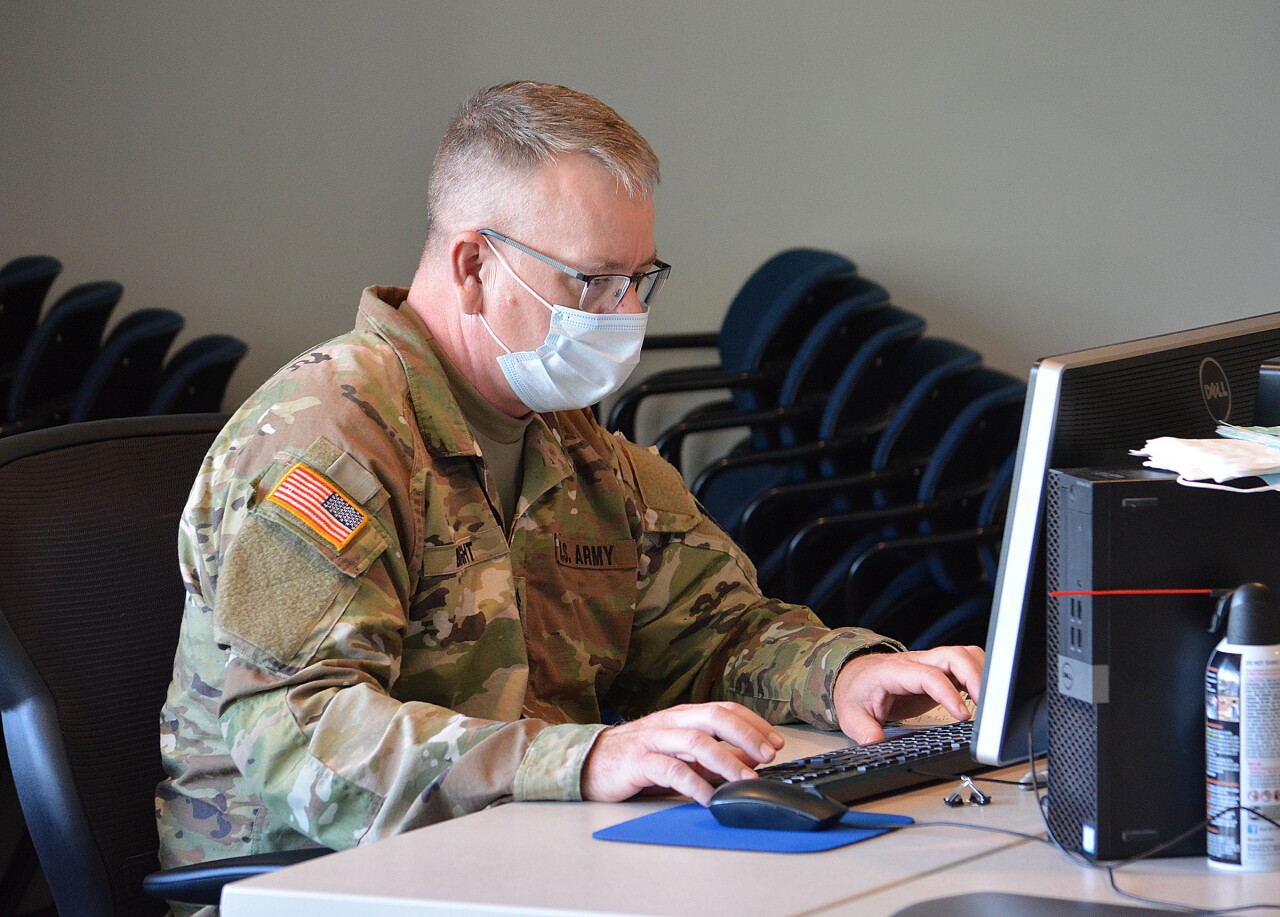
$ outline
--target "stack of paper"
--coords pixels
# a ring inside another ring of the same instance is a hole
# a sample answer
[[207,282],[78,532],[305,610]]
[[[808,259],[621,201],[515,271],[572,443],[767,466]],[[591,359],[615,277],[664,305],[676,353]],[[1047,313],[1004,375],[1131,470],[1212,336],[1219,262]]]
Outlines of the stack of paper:
[[1275,448],[1280,448],[1280,427],[1241,426],[1223,422],[1218,425],[1216,431],[1220,436],[1257,443]]

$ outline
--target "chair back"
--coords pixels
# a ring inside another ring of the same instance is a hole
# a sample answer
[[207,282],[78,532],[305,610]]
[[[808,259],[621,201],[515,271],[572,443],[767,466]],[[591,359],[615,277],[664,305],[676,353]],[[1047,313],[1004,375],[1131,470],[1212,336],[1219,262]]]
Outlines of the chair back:
[[[728,386],[735,409],[752,412],[776,404],[777,385],[807,334],[825,311],[846,298],[861,294],[868,283],[857,276],[855,263],[840,254],[814,249],[795,247],[771,257],[748,278],[730,304],[718,335],[721,369],[730,373],[763,374],[773,381],[767,385]],[[887,301],[889,293],[876,285],[876,293]]]
[[870,462],[872,469],[886,469],[899,461],[926,458],[958,410],[974,397],[972,379],[980,371],[982,358],[978,351],[945,338],[926,337],[917,341],[906,358],[907,363],[919,363],[921,370],[907,373],[913,382],[891,416],[888,424],[877,440]]
[[169,360],[164,369],[159,388],[147,411],[151,415],[182,413],[203,413],[220,411],[226,388],[231,376],[248,349],[246,343],[232,335],[216,334],[196,338],[179,349]]
[[782,442],[802,442],[816,437],[817,420],[822,406],[838,383],[842,370],[869,336],[881,327],[889,306],[888,293],[880,285],[863,278],[849,278],[845,285],[857,293],[834,305],[818,318],[797,349],[783,377],[778,394],[778,405],[789,408],[799,405],[819,408],[811,417],[806,414],[798,423],[784,420],[779,425],[788,431],[785,436],[774,435],[766,439],[752,438],[755,449],[771,448]]
[[845,365],[825,404],[818,431],[819,439],[830,440],[849,437],[858,460],[865,463],[877,436],[882,432],[905,389],[903,357],[924,334],[926,321],[908,310],[890,306],[876,313],[879,329],[868,335]]
[[151,308],[136,311],[123,318],[111,332],[75,394],[68,416],[70,422],[143,415],[147,412],[159,389],[165,355],[186,322],[180,314],[170,309]]
[[6,524],[0,527],[0,712],[10,764],[29,831],[59,914],[143,915],[164,913],[166,904],[143,893],[142,877],[157,868],[154,790],[163,775],[159,751],[159,713],[171,675],[184,598],[177,557],[177,530],[180,514],[203,457],[226,419],[219,414],[115,419],[47,428],[0,440],[0,505],[6,506]]
[[25,347],[14,373],[8,399],[5,432],[10,433],[64,422],[74,394],[100,351],[103,331],[112,312],[123,294],[123,287],[115,281],[99,281],[76,286],[61,295],[38,325]]
[[[769,360],[772,351],[781,345],[776,339],[781,334],[793,333],[796,345],[809,330],[817,316],[806,314],[815,303],[815,293],[823,283],[844,275],[854,275],[857,266],[849,259],[836,253],[808,248],[794,248],[780,252],[767,260],[748,277],[728,307],[719,334],[722,369],[739,371],[756,368]],[[788,357],[795,347],[787,347]]]
[[41,307],[50,287],[62,269],[61,261],[51,256],[24,256],[12,260],[0,268],[0,375],[10,375],[24,347],[38,323]]

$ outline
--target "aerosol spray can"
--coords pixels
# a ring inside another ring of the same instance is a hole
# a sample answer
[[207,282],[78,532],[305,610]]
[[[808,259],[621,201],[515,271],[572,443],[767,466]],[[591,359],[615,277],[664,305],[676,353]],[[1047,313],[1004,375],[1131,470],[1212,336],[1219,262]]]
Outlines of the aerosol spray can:
[[1215,617],[1215,630],[1224,609],[1229,613],[1226,638],[1218,644],[1206,668],[1206,799],[1208,816],[1207,847],[1210,865],[1232,870],[1280,870],[1280,827],[1252,813],[1260,813],[1280,823],[1280,602],[1265,585],[1253,583],[1240,586],[1224,598]]

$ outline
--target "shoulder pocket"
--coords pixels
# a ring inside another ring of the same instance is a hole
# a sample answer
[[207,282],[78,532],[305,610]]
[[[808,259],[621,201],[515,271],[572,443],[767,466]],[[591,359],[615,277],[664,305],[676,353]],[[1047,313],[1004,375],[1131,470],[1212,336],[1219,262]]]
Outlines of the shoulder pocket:
[[258,485],[255,510],[313,545],[339,569],[352,576],[361,574],[388,544],[373,514],[387,502],[388,496],[375,477],[327,440],[319,438],[295,462],[276,465]]
[[620,437],[622,461],[629,467],[632,483],[641,506],[643,523],[647,530],[657,532],[687,532],[697,525],[700,514],[697,504],[679,472],[654,451],[642,448]]
[[239,655],[273,671],[290,671],[309,658],[354,596],[359,578],[388,546],[380,525],[368,510],[356,503],[304,457],[303,461],[275,467],[259,485],[257,499],[221,560],[213,607],[216,638]]

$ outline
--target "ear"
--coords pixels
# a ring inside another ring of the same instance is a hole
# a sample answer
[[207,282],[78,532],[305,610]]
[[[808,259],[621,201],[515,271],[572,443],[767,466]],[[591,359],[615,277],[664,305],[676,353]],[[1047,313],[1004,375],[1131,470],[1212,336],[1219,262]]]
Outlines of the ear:
[[485,248],[483,238],[473,231],[464,231],[453,237],[449,244],[448,252],[449,276],[459,306],[465,314],[476,314],[481,311],[484,295],[484,282],[481,276]]

